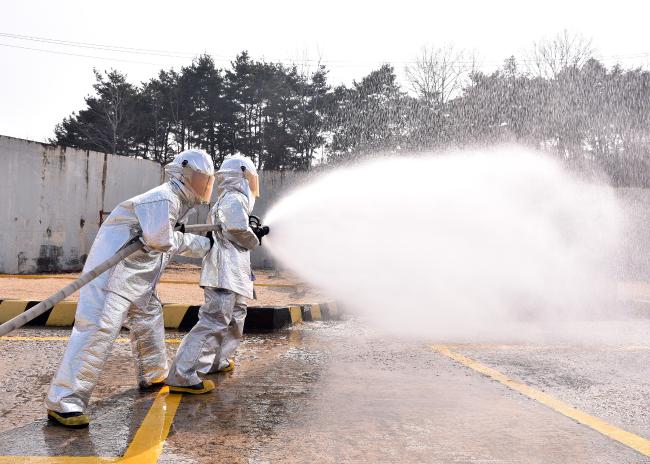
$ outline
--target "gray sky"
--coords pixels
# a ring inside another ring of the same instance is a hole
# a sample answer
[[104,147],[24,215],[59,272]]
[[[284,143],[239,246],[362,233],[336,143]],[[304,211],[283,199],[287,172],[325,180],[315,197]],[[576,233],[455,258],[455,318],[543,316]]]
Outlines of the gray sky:
[[[154,77],[160,69],[188,65],[195,54],[211,53],[220,66],[226,66],[237,53],[245,49],[255,58],[288,62],[319,58],[330,68],[330,81],[335,84],[359,79],[384,62],[392,63],[400,75],[406,63],[413,60],[423,46],[453,42],[457,47],[475,50],[485,71],[495,70],[510,55],[520,56],[534,41],[550,37],[565,29],[592,39],[599,57],[609,65],[619,61],[626,67],[650,65],[650,32],[646,2],[623,0],[613,2],[554,0],[530,2],[511,0],[429,2],[406,0],[387,2],[381,1],[327,0],[323,2],[293,1],[171,1],[113,0],[109,2],[33,0],[4,0],[0,20],[0,134],[42,141],[52,136],[55,124],[70,113],[83,107],[83,98],[92,91],[93,78],[92,68],[121,70],[135,83]],[[136,53],[122,53],[7,37],[1,33],[103,45],[160,50],[176,56]],[[54,50],[58,54],[26,49]],[[92,56],[84,57],[67,55],[62,53]]]

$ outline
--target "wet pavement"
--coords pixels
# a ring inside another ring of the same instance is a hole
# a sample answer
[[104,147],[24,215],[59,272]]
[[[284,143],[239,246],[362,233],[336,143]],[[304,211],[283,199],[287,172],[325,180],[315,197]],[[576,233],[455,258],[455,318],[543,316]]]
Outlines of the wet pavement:
[[[237,368],[232,373],[209,376],[218,384],[214,393],[198,397],[169,396],[164,392],[142,394],[137,390],[128,342],[117,343],[91,405],[92,426],[86,431],[71,431],[46,424],[42,402],[48,383],[64,349],[68,330],[23,330],[10,335],[24,339],[0,339],[0,457],[0,462],[45,462],[28,456],[127,456],[127,462],[194,463],[423,463],[650,463],[650,457],[569,418],[433,350],[433,341],[407,341],[374,333],[355,320],[306,323],[278,333],[248,336],[237,355]],[[625,323],[621,330],[636,334],[632,341],[612,343],[547,344],[446,345],[449,349],[481,363],[635,435],[650,438],[650,335],[650,320],[640,319]],[[177,347],[178,334],[168,332],[170,357]]]

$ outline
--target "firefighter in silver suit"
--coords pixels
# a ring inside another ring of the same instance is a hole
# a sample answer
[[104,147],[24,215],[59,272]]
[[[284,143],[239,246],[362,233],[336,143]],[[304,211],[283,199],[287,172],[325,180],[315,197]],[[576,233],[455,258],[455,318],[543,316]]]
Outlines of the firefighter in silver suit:
[[173,254],[201,258],[209,251],[211,243],[209,238],[175,230],[175,224],[183,222],[186,215],[196,204],[209,202],[214,180],[214,168],[211,158],[202,150],[188,150],[179,154],[164,168],[171,180],[155,188],[119,204],[101,225],[85,264],[84,271],[91,269],[112,256],[124,245],[138,235],[145,247],[126,258],[81,289],[74,325],[64,356],[51,383],[46,399],[49,418],[67,427],[76,428],[86,427],[90,421],[85,412],[93,389],[96,385],[111,348],[123,325],[128,326],[140,388],[161,385],[169,372],[165,346],[162,307],[155,290],[158,280]]
[[235,367],[232,357],[242,338],[247,308],[246,299],[253,298],[253,285],[249,252],[259,246],[262,237],[268,233],[268,227],[252,229],[249,225],[249,218],[259,193],[259,178],[254,163],[246,157],[235,155],[226,158],[217,173],[217,200],[210,212],[210,223],[222,226],[213,233],[214,245],[204,259],[201,273],[200,284],[204,289],[206,303],[199,309],[199,321],[184,338],[178,350],[166,381],[171,393],[186,393],[197,394],[206,393],[215,388],[211,380],[203,380],[198,375],[231,370]]

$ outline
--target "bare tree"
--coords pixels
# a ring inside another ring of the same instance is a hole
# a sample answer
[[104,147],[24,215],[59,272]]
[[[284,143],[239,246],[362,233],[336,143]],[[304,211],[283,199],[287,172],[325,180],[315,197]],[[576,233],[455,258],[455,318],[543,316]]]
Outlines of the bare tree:
[[114,154],[123,154],[128,143],[125,138],[128,132],[133,128],[134,116],[130,110],[136,94],[136,89],[126,81],[126,76],[115,70],[107,71],[103,74],[94,68],[96,82],[93,87],[98,95],[86,97],[89,112],[93,114],[95,119],[95,125],[80,125],[79,129],[90,143],[94,144],[102,150]]
[[551,39],[533,43],[532,48],[527,57],[528,67],[529,71],[534,75],[546,78],[554,78],[563,70],[569,68],[581,68],[593,55],[595,51],[591,40],[584,37],[578,34],[572,34],[564,30]]
[[292,61],[292,65],[296,68],[298,75],[304,78],[308,78],[323,67],[323,56],[319,48],[316,49],[316,57],[312,59],[312,56],[308,49],[304,49],[296,55],[296,56]]
[[413,64],[405,67],[406,78],[412,91],[420,98],[432,105],[441,106],[461,90],[465,82],[466,77],[475,69],[476,61],[475,56],[464,50],[456,49],[451,43],[438,48],[424,46]]

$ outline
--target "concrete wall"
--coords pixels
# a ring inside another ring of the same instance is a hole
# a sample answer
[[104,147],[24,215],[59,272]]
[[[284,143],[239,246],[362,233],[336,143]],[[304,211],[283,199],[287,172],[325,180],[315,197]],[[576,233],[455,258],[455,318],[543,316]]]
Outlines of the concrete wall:
[[161,166],[153,162],[74,149],[67,149],[9,137],[0,136],[0,159],[4,178],[0,185],[0,273],[30,273],[80,269],[99,227],[100,211],[109,211],[121,201],[159,184],[162,177]]
[[[100,212],[108,213],[120,202],[160,184],[164,179],[164,169],[155,162],[88,151],[53,146],[0,135],[0,161],[3,167],[4,182],[0,182],[0,273],[26,273],[72,271],[81,269],[99,227]],[[275,200],[290,187],[298,184],[306,177],[295,173],[263,172],[261,176],[262,196],[255,206],[255,214],[263,217]],[[272,267],[272,261],[263,248],[253,253],[252,260],[255,267]],[[206,222],[209,206],[201,206],[190,217],[190,223]]]

